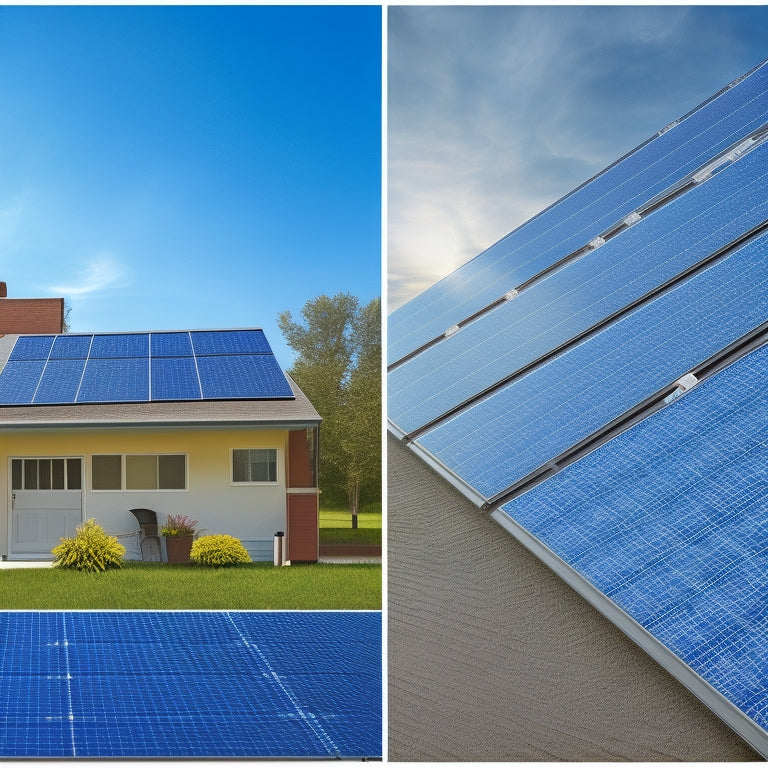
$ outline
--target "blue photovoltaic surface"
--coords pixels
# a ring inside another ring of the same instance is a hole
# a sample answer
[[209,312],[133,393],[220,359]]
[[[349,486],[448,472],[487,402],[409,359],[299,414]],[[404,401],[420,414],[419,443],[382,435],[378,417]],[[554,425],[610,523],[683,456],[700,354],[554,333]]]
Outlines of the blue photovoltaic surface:
[[149,362],[147,358],[130,357],[123,359],[89,359],[86,365],[76,402],[137,402],[149,400]]
[[47,363],[34,396],[33,402],[48,403],[71,403],[75,401],[83,374],[86,362],[84,359],[50,359]]
[[626,612],[761,727],[768,730],[768,521],[765,514],[768,495],[768,347],[763,347],[705,381],[684,396],[502,508],[504,512],[530,532]]
[[89,352],[93,335],[62,335],[56,336],[50,355],[50,359],[87,359]]
[[691,114],[671,129],[654,138],[507,236],[499,242],[391,314],[389,319],[388,356],[390,364],[441,334],[449,327],[498,299],[505,293],[588,242],[612,225],[737,141],[741,137],[768,122],[768,64],[763,64],[749,76]]
[[149,333],[141,334],[116,334],[94,335],[89,355],[90,359],[101,358],[146,358],[149,354]]
[[270,355],[217,355],[215,356],[201,356],[197,358],[198,369],[204,398],[245,397],[249,396],[256,397],[287,397],[292,395],[292,391],[275,358]]
[[[0,372],[0,405],[131,402],[214,399],[249,399],[294,398],[293,391],[277,362],[261,330],[208,331],[111,334],[19,336],[7,364]],[[201,394],[200,377],[204,380]]]
[[242,331],[195,331],[191,332],[192,341],[194,346],[195,354],[199,356],[206,355],[266,354],[271,354],[271,349],[263,332],[259,330],[244,330]]
[[10,361],[39,360],[46,360],[49,354],[53,343],[53,336],[28,336],[19,338],[16,343],[9,358]]
[[152,359],[151,378],[152,391],[151,392],[152,400],[178,400],[201,399],[201,392],[194,357],[159,357]]
[[0,732],[0,756],[7,758],[87,757],[94,758],[376,758],[382,755],[381,615],[377,612],[88,612],[66,613],[0,612],[0,708],[3,714]]
[[418,437],[421,445],[486,498],[497,494],[670,383],[695,366],[768,319],[768,235],[747,243],[722,260],[571,349]]
[[190,336],[188,332],[162,332],[162,333],[151,333],[151,355],[153,358],[158,357],[179,357],[192,356],[193,354]]
[[724,246],[768,218],[768,143],[760,146],[728,168],[609,241],[604,246],[555,273],[433,347],[388,373],[388,417],[406,433],[414,430],[568,340]]
[[21,402],[28,403],[32,401],[39,380],[46,364],[43,360],[16,360],[7,362],[0,376],[0,403]]

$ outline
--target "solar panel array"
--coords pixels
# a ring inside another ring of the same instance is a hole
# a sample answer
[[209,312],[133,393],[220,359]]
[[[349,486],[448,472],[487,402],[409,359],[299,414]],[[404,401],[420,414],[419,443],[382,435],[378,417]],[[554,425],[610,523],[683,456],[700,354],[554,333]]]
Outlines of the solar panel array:
[[258,329],[132,333],[20,336],[0,374],[0,405],[99,403],[234,399],[260,399],[293,398],[293,392],[262,331]]
[[[687,587],[718,582],[736,549],[745,546],[742,576],[749,578],[762,566],[768,540],[755,512],[765,503],[765,475],[760,479],[753,442],[755,430],[768,434],[768,407],[746,383],[767,357],[755,353],[734,364],[768,336],[768,61],[764,63],[392,314],[389,325],[388,415],[391,431],[477,503],[501,513],[538,539],[542,554],[548,547],[599,590],[604,605],[619,604],[644,627],[652,641],[664,645],[696,669],[712,670],[715,642],[725,670],[742,663],[749,681],[735,673],[701,673],[732,706],[767,726],[768,689],[755,687],[755,663],[766,669],[768,642],[747,651],[765,621],[761,613],[749,627],[739,591],[706,588],[693,609]],[[723,554],[708,560],[693,533],[698,524],[718,538]],[[732,478],[714,460],[728,444],[746,457]],[[715,437],[702,431],[687,441],[686,413],[698,403],[700,423],[723,431]],[[657,413],[662,402],[727,364],[733,366]],[[665,539],[678,524],[686,530],[677,541],[676,561],[659,555],[673,541]],[[708,483],[697,485],[674,461],[707,475]],[[624,472],[622,446],[633,444],[633,472]],[[659,486],[674,490],[677,506],[659,502]],[[720,635],[722,618],[736,634],[727,643]],[[754,396],[745,403],[735,393],[741,385]],[[735,398],[740,409],[719,411]]]
[[4,758],[292,758],[297,759],[382,757],[381,614],[376,612],[258,612],[0,612],[0,647],[0,756]]

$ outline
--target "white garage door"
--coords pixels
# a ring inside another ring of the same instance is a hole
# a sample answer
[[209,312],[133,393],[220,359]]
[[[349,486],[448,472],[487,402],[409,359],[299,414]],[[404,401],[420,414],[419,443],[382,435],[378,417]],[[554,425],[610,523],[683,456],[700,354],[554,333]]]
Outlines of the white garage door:
[[82,460],[78,458],[54,457],[50,458],[16,458],[11,460],[12,488],[11,505],[12,513],[11,555],[24,556],[37,555],[48,556],[63,536],[73,536],[76,526],[82,522]]

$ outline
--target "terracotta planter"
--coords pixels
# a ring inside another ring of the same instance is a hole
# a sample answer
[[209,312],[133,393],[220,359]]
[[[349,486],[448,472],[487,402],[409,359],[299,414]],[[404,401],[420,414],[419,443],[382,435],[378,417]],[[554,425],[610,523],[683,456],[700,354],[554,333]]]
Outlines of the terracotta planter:
[[168,563],[186,563],[190,561],[190,554],[193,540],[193,536],[184,536],[180,537],[166,537],[166,547]]

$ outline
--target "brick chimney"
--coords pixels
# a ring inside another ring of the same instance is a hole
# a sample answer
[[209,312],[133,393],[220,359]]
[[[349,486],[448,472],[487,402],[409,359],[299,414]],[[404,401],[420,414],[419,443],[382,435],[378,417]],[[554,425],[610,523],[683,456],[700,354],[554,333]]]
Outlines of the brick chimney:
[[12,299],[7,297],[7,286],[5,282],[0,282],[0,335],[9,334],[57,334],[63,332],[64,320],[64,298],[24,299]]

